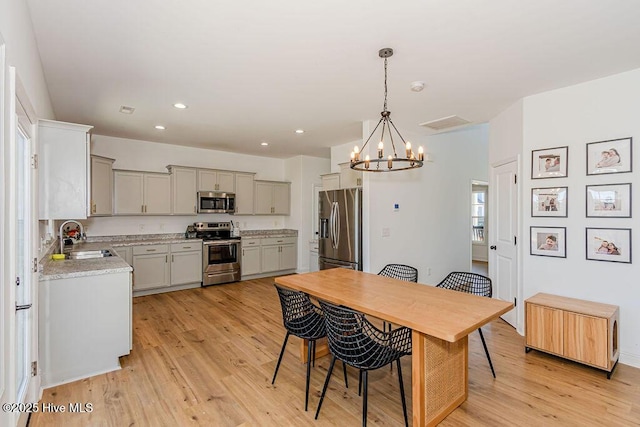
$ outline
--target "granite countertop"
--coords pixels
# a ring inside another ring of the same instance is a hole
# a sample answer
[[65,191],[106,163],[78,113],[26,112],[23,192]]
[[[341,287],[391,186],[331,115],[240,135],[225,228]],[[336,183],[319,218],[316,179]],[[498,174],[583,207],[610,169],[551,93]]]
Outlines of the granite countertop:
[[269,229],[265,230],[241,230],[241,237],[251,238],[270,237],[297,237],[299,231],[292,229]]
[[[50,253],[45,256],[41,262],[43,267],[39,280],[53,280],[66,278],[90,276],[132,271],[132,267],[114,252],[114,255],[110,257],[78,260],[53,260]],[[186,239],[183,233],[176,233],[172,234],[130,235],[88,237],[86,242],[76,243],[71,249],[67,246],[67,251],[93,250],[112,249],[117,247],[162,244],[181,243],[187,241],[201,241],[201,239]],[[57,250],[58,246],[54,246],[52,250]]]
[[[53,260],[50,253],[42,262],[43,266],[42,272],[40,275],[40,280],[54,280],[68,278],[101,275],[132,271],[132,267],[120,257],[116,255],[109,257],[78,260],[67,259],[63,260]],[[82,243],[74,245],[72,250],[93,250],[112,249],[112,245],[108,243],[95,243]]]

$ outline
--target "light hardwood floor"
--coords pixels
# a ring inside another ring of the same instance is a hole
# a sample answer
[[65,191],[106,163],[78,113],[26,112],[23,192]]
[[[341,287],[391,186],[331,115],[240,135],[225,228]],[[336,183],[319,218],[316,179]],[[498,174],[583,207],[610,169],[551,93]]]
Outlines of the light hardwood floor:
[[[305,426],[357,426],[361,424],[361,399],[357,394],[357,371],[349,369],[349,388],[345,389],[339,368],[334,374],[318,421],[313,418],[329,361],[327,357],[318,360],[311,374],[309,412],[304,411],[304,389],[305,367],[299,360],[299,340],[291,337],[274,387],[271,380],[284,335],[280,308],[272,278],[134,298],[134,347],[130,355],[121,359],[121,370],[45,390],[42,402],[67,405],[71,402],[93,403],[92,413],[38,413],[32,415],[29,426]],[[483,328],[497,374],[493,380],[477,332],[469,336],[469,399],[440,424],[444,426],[512,426],[516,425],[601,426],[640,426],[640,370],[619,364],[610,380],[600,371],[535,351],[525,354],[523,337],[500,319]],[[383,369],[370,373],[368,421],[370,425],[403,425],[396,370]],[[411,407],[410,358],[404,358],[402,366],[409,411]]]

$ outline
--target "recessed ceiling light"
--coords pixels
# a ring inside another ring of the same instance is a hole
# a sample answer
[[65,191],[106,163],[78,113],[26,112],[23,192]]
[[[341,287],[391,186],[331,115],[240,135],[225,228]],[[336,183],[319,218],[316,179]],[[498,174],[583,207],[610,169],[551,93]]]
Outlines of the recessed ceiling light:
[[267,146],[270,144],[267,142],[261,142],[261,145],[263,146]]
[[135,109],[134,107],[125,106],[121,106],[119,112],[123,113],[124,114],[134,114],[132,113],[136,110]]
[[182,103],[175,103],[174,106],[175,108],[182,109],[186,109],[188,106]]
[[298,129],[294,132],[298,134],[303,134],[305,131],[302,129]]
[[157,125],[156,124],[155,129],[161,130],[165,130],[166,128],[165,126],[161,125]]

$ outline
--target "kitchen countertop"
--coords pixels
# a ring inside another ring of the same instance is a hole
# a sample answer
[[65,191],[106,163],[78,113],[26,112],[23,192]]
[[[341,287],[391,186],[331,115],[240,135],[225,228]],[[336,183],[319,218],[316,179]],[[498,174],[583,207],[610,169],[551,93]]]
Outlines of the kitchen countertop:
[[299,231],[292,229],[268,229],[264,230],[241,230],[241,237],[251,238],[270,237],[297,237]]
[[[51,260],[51,254],[47,254],[41,261],[43,267],[39,280],[52,280],[76,277],[81,277],[132,271],[132,267],[120,257],[114,253],[111,257],[77,260]],[[107,249],[111,250],[118,247],[176,243],[200,241],[202,239],[186,239],[182,233],[164,234],[120,236],[107,236],[89,237],[86,242],[74,244],[72,249],[66,248],[73,251],[86,250],[98,250]],[[53,250],[57,251],[59,246],[53,246]]]

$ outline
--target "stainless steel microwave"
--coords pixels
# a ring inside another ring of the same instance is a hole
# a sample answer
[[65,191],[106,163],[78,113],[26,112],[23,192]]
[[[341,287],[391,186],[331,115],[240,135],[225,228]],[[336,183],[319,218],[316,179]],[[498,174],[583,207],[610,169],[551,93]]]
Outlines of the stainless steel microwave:
[[223,192],[210,192],[202,191],[197,193],[198,205],[198,213],[235,213],[235,193]]

